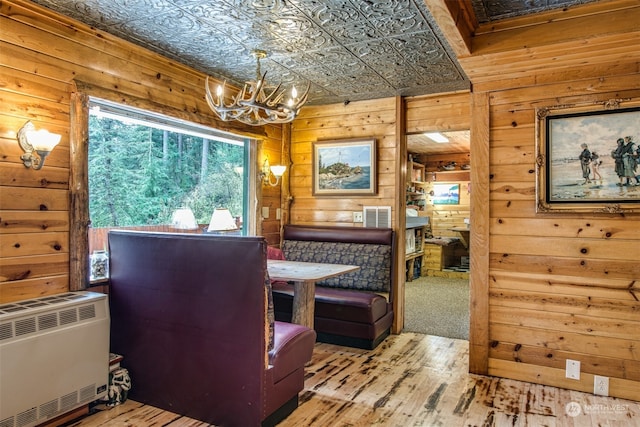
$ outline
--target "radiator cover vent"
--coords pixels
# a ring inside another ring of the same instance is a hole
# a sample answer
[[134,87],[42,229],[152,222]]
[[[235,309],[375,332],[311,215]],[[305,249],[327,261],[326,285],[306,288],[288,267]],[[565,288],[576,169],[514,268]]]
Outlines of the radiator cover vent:
[[72,292],[0,305],[0,403],[0,427],[32,427],[93,401],[105,397],[108,382],[109,346],[109,313],[106,295],[92,292]]
[[[61,305],[66,301],[78,301],[77,294],[63,294],[72,297],[51,299],[51,297],[45,297],[47,303],[30,303],[37,300],[31,300],[10,304],[0,305],[0,341],[7,339],[24,335],[32,334],[57,327],[63,327],[78,322],[94,319],[96,316],[96,303],[85,304],[80,306],[68,309],[56,309],[56,307]],[[13,317],[8,314],[23,314],[31,313],[35,308],[49,310],[55,310],[41,314],[15,320],[13,323],[2,323],[4,318]],[[15,335],[11,332],[15,330]]]

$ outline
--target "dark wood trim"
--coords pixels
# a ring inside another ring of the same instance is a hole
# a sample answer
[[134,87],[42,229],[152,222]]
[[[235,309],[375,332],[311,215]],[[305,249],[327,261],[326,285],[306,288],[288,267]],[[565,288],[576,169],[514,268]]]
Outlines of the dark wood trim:
[[263,163],[265,158],[264,151],[264,140],[259,138],[256,142],[256,161],[252,163],[257,166],[254,173],[250,173],[249,179],[253,180],[255,187],[255,198],[256,202],[254,206],[253,202],[249,205],[254,207],[255,227],[255,233],[259,236],[264,236],[263,227],[264,219],[262,215],[262,209],[264,201],[263,194],[264,185],[261,176]]
[[70,186],[69,190],[70,206],[69,261],[70,265],[69,282],[69,290],[74,291],[83,290],[87,288],[89,280],[88,261],[89,252],[88,231],[89,222],[88,195],[88,127],[89,95],[75,91],[71,94],[70,117]]

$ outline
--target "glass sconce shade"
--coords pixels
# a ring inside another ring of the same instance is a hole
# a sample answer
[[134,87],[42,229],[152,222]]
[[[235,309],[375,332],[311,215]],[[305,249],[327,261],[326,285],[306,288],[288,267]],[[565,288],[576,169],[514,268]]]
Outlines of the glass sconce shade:
[[[280,165],[276,165],[270,166],[269,162],[267,157],[263,164],[261,176],[263,183],[272,186],[276,186],[280,183],[280,178],[286,170],[286,166]],[[272,179],[272,176],[275,177],[275,183]]]
[[41,169],[44,165],[45,159],[60,141],[61,135],[48,132],[49,131],[43,129],[36,131],[32,121],[27,121],[17,133],[17,138],[20,146],[25,153],[20,157],[25,167],[37,170]]

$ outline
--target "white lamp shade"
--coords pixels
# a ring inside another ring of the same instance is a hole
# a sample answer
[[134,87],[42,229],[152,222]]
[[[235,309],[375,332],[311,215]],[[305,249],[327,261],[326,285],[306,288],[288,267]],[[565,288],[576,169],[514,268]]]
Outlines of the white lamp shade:
[[269,167],[274,176],[279,177],[281,177],[284,173],[286,169],[286,166],[278,165],[274,165]]
[[56,145],[60,142],[61,135],[48,132],[47,130],[41,129],[42,130],[34,131],[36,130],[26,132],[26,136],[28,141],[36,151],[51,152]]
[[213,213],[208,227],[208,231],[219,231],[236,230],[237,228],[236,223],[230,212],[227,208],[216,208]]
[[191,230],[199,228],[194,215],[190,208],[180,208],[173,212],[172,217],[172,227],[178,229]]

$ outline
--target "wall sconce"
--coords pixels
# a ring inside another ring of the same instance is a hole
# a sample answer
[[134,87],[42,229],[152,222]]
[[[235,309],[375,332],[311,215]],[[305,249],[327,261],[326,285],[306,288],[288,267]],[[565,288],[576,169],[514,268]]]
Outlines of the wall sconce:
[[[34,125],[28,120],[17,133],[18,142],[25,153],[21,157],[25,167],[39,170],[43,167],[46,157],[60,141],[61,135],[51,133],[43,129],[36,131]],[[38,156],[33,155],[34,150]]]
[[[271,186],[278,186],[280,178],[286,170],[286,166],[276,165],[270,166],[267,158],[264,162],[262,167],[261,178],[264,184],[268,184]],[[276,177],[275,178],[275,182],[272,181],[272,176]]]

